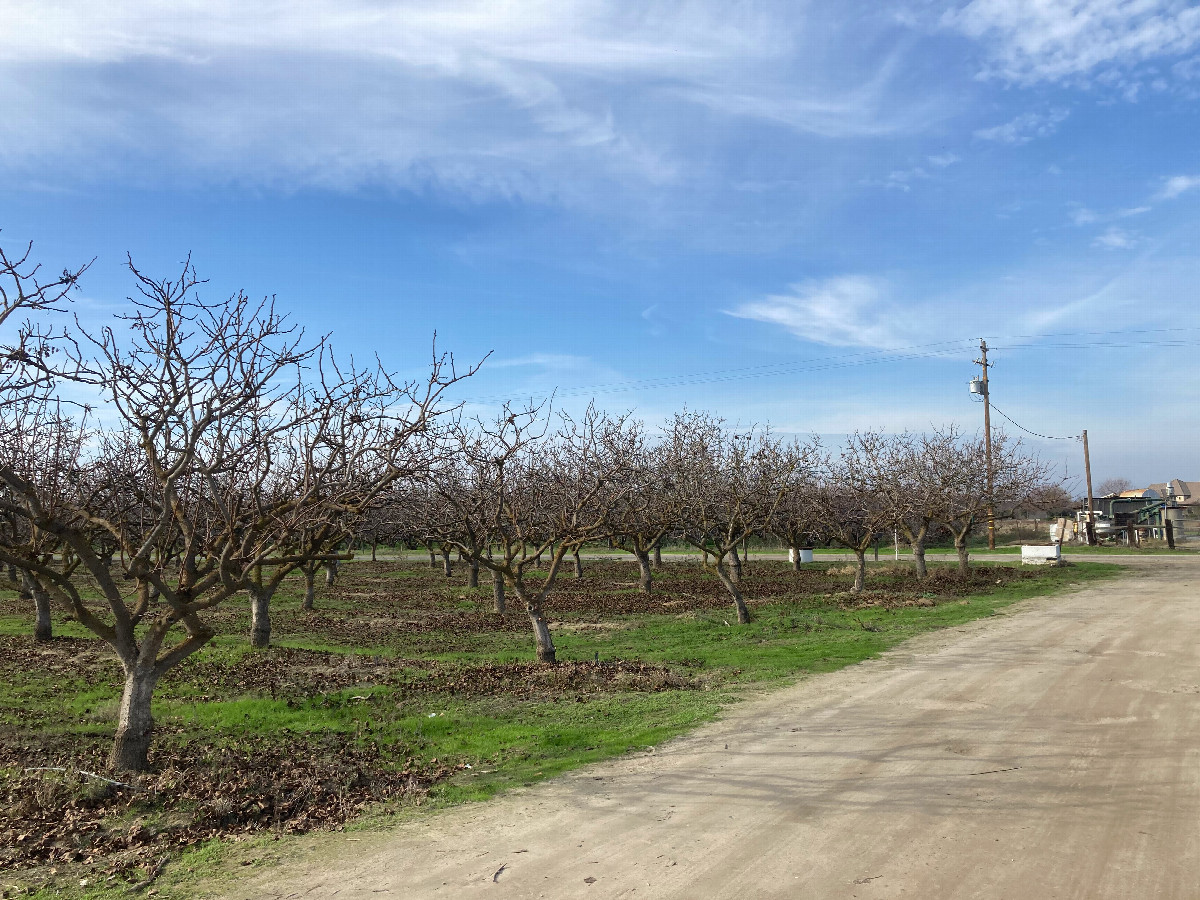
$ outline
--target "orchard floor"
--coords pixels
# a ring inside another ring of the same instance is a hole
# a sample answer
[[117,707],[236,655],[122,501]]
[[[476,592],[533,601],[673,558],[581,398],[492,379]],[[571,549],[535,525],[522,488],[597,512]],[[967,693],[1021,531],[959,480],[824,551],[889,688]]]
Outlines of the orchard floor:
[[717,722],[644,752],[585,768],[483,805],[464,805],[381,832],[300,837],[288,863],[258,870],[223,888],[229,898],[621,897],[638,898],[1195,898],[1200,887],[1200,558],[1134,561],[1126,576],[1065,595],[1027,600],[990,617],[914,638],[874,659],[801,682],[731,708]]

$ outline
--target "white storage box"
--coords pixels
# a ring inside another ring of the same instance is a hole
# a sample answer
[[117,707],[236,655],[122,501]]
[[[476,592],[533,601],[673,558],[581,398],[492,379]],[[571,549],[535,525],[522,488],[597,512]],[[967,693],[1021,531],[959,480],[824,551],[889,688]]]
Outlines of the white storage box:
[[1022,563],[1032,565],[1061,565],[1061,547],[1057,544],[1050,545],[1022,545],[1021,550]]

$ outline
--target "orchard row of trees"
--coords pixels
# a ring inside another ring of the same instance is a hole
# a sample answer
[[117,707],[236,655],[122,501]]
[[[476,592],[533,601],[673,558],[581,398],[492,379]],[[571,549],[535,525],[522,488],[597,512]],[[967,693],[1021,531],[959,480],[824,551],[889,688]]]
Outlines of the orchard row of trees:
[[[761,429],[733,430],[717,417],[688,410],[675,414],[655,436],[640,421],[589,410],[578,420],[562,414],[556,429],[540,409],[505,410],[492,421],[449,418],[438,431],[434,464],[420,477],[399,483],[379,497],[355,535],[365,541],[429,548],[431,563],[439,551],[448,575],[453,552],[468,565],[470,586],[477,586],[480,569],[491,571],[497,612],[504,612],[508,593],[514,594],[531,619],[540,661],[553,662],[555,653],[545,616],[545,602],[563,571],[583,574],[578,549],[590,543],[630,554],[639,566],[641,591],[653,591],[652,558],[666,541],[684,542],[709,559],[742,624],[751,618],[739,586],[742,564],[739,550],[753,537],[773,537],[791,549],[798,568],[801,548],[832,544],[850,549],[857,559],[854,593],[864,589],[867,553],[883,534],[899,533],[911,548],[918,573],[926,575],[925,544],[936,529],[952,534],[963,572],[968,566],[968,539],[984,515],[989,500],[982,439],[964,437],[952,428],[926,434],[859,432],[831,452],[818,439],[785,441]],[[1046,466],[1002,435],[993,438],[993,495],[1002,514],[1052,493]],[[531,571],[548,569],[533,580]]]
[[[217,305],[198,300],[199,281],[189,264],[177,278],[156,281],[129,264],[139,292],[108,327],[53,327],[83,269],[43,280],[36,265],[0,254],[0,587],[29,598],[39,636],[50,635],[50,606],[57,605],[110,645],[123,666],[125,684],[109,766],[115,771],[144,769],[152,735],[151,698],[161,677],[211,640],[210,610],[234,597],[249,598],[254,645],[269,643],[271,598],[286,576],[302,571],[311,607],[318,570],[334,572],[355,539],[382,540],[461,554],[476,584],[481,569],[491,572],[498,610],[511,593],[529,617],[540,661],[554,662],[556,652],[544,609],[569,556],[580,575],[579,547],[597,542],[631,554],[640,564],[642,590],[652,591],[650,558],[666,538],[685,542],[709,555],[742,623],[750,616],[740,591],[740,546],[752,535],[776,535],[791,548],[833,542],[854,550],[859,562],[855,590],[862,590],[866,551],[881,532],[899,529],[924,572],[924,541],[935,526],[950,528],[966,566],[966,540],[989,500],[979,442],[949,429],[926,435],[857,434],[834,452],[816,442],[783,441],[764,429],[731,430],[719,417],[687,411],[675,415],[658,436],[630,416],[611,416],[590,407],[579,419],[535,407],[506,406],[493,420],[469,419],[445,400],[447,389],[475,372],[434,351],[425,377],[404,380],[377,363],[367,368],[335,358],[324,339],[310,340],[273,307],[240,293]],[[1003,438],[994,442],[994,500],[1004,507],[1029,501],[1048,482],[1046,467]]]

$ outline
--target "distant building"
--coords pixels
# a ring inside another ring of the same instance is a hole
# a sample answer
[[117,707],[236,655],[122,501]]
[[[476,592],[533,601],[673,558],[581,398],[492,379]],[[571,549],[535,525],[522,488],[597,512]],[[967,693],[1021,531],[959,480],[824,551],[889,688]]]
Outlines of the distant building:
[[[1130,490],[1095,498],[1094,505],[1097,537],[1113,536],[1128,540],[1133,529],[1146,536],[1157,538],[1165,538],[1165,525],[1170,522],[1176,540],[1200,533],[1200,481],[1190,482],[1175,479],[1165,483],[1153,484],[1146,488]],[[1083,511],[1078,518],[1082,522],[1087,516]]]

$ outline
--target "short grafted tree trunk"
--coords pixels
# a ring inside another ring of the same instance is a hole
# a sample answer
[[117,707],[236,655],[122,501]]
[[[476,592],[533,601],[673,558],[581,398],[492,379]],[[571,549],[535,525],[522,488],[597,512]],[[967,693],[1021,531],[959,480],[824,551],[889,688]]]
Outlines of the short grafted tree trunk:
[[926,551],[923,541],[913,541],[911,545],[915,569],[919,577],[923,578],[927,577],[928,573],[926,559]]
[[853,593],[861,593],[864,589],[865,585],[866,567],[866,550],[856,548],[854,551],[856,559],[856,564],[855,581],[852,590]]
[[635,550],[634,554],[637,560],[639,568],[639,590],[643,593],[648,595],[652,594],[652,574],[649,555],[643,551],[639,550]]
[[333,587],[339,574],[339,565],[338,560],[328,560],[325,564],[325,583],[327,587]]
[[443,573],[445,577],[451,577],[453,573],[452,569],[452,565],[449,548],[443,548],[441,553],[443,565]]
[[252,647],[260,649],[270,647],[271,627],[269,610],[273,589],[265,587],[253,586],[249,588],[251,616],[251,625],[250,634]]
[[36,642],[50,642],[53,638],[53,631],[51,603],[49,595],[36,587],[33,592],[36,615],[34,637]]
[[109,769],[114,772],[143,771],[147,766],[149,749],[153,733],[154,723],[151,712],[151,698],[159,676],[151,669],[134,666],[127,669],[125,685],[118,716],[118,722],[113,745],[109,759]]
[[798,572],[801,570],[801,548],[794,545],[789,547],[791,559],[791,567],[793,571]]
[[429,565],[431,569],[437,569],[437,559],[435,551],[432,546],[428,547],[429,561]]
[[50,596],[41,587],[32,576],[22,573],[18,579],[21,586],[20,597],[22,601],[34,603],[35,617],[34,640],[38,642],[50,642],[53,638],[52,614]]
[[573,551],[574,575],[575,579],[581,579],[583,576],[583,569],[579,549],[575,548]]
[[536,655],[538,662],[551,663],[556,663],[556,652],[545,615],[538,611],[529,610],[530,620],[534,631],[536,643]]
[[314,609],[315,599],[316,566],[306,566],[302,569],[305,580],[305,594],[303,602],[303,610],[310,611]]
[[751,620],[749,611],[737,583],[731,576],[730,568],[725,562],[723,557],[717,555],[716,562],[716,569],[718,576],[734,603],[738,624],[748,624]]
[[656,543],[653,549],[653,564],[656,569],[660,569],[662,565],[661,548],[660,544]]
[[472,557],[469,561],[468,578],[468,588],[479,588],[479,560]]
[[503,576],[497,572],[493,572],[493,589],[494,611],[498,614],[504,615],[506,609],[506,603],[505,584]]
[[731,562],[729,569],[729,576],[734,583],[740,583],[742,579],[742,561],[738,554],[737,546],[734,546],[730,552]]
[[965,576],[969,575],[969,552],[966,543],[965,537],[955,539],[955,546],[958,558],[958,571],[960,575]]

